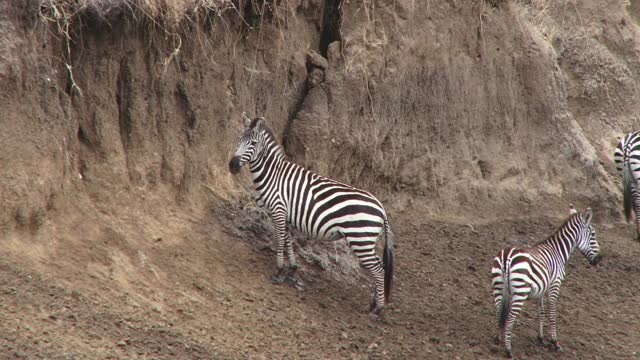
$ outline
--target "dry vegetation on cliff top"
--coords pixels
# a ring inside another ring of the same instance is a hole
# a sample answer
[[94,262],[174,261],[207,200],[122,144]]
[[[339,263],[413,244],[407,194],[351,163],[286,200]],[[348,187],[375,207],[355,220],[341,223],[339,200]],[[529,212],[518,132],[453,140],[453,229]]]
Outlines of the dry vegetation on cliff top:
[[159,21],[170,26],[175,26],[187,18],[202,14],[219,13],[228,9],[237,9],[231,0],[40,0],[41,17],[48,19],[68,21],[79,14],[90,14],[95,16],[99,19],[106,20],[124,13],[128,13],[140,19],[146,18],[152,21]]

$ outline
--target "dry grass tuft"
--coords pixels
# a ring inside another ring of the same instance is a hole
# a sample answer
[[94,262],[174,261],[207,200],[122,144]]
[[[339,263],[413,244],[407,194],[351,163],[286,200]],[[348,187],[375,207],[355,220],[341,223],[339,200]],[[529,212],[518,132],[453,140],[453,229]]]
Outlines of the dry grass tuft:
[[520,24],[527,27],[531,30],[533,30],[532,33],[540,37],[545,41],[551,44],[557,35],[559,26],[553,18],[551,14],[550,4],[543,0],[531,0],[530,4],[519,2],[515,4],[516,16]]
[[142,17],[169,27],[175,27],[188,17],[196,16],[202,13],[220,13],[228,9],[235,9],[234,3],[230,0],[40,0],[40,14],[49,14],[57,20],[61,19],[70,20],[80,15],[87,14],[101,20],[105,20],[125,14],[130,15],[137,19]]

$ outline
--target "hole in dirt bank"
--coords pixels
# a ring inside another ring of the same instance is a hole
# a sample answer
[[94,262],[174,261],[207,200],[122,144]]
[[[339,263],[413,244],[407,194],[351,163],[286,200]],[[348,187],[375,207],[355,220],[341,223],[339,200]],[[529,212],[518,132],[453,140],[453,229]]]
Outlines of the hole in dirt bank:
[[84,130],[81,125],[78,129],[77,136],[78,139],[80,143],[86,145],[90,145],[90,143]]
[[323,11],[321,36],[319,49],[322,56],[327,58],[328,47],[332,42],[341,40],[342,10],[341,8],[342,4],[342,0],[325,0]]
[[78,162],[78,170],[79,174],[82,179],[86,178],[86,174],[88,166],[87,160],[85,158],[85,152],[87,148],[91,148],[92,144],[86,132],[82,126],[79,126],[77,133],[77,138],[80,145],[80,148]]
[[127,148],[129,144],[132,130],[131,107],[131,95],[133,91],[133,87],[131,79],[131,71],[125,59],[123,59],[120,64],[120,70],[118,75],[116,91],[116,100],[118,107],[118,116],[121,139],[123,147]]
[[291,134],[293,123],[297,115],[302,109],[304,104],[304,100],[309,92],[309,87],[308,82],[305,82],[304,86],[301,93],[289,114],[288,115],[287,123],[283,132],[282,139],[282,145],[286,153],[291,156],[291,149],[292,145]]
[[182,116],[184,120],[184,130],[190,143],[192,141],[193,133],[197,125],[197,119],[184,85],[180,83],[178,84],[175,92],[176,102]]

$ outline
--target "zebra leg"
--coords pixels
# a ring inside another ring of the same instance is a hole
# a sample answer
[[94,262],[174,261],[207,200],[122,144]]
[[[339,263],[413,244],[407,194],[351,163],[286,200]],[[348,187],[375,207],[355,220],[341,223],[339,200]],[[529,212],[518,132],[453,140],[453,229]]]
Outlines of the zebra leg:
[[501,295],[497,296],[496,296],[495,302],[496,310],[496,322],[498,325],[498,329],[497,334],[494,341],[496,345],[500,345],[501,340],[502,336],[502,328],[500,325],[500,320],[502,305],[503,300]]
[[493,281],[493,288],[494,299],[496,310],[495,317],[496,315],[497,333],[495,340],[495,344],[500,345],[503,333],[503,329],[501,325],[501,315],[504,298],[503,297],[503,287],[505,286],[504,281],[502,277],[499,278]]
[[350,247],[364,268],[366,268],[372,275],[374,283],[374,295],[369,309],[375,314],[379,314],[385,306],[384,297],[384,275],[385,275],[381,260],[375,252],[375,246],[376,238],[347,238],[347,243]]
[[562,349],[558,342],[557,333],[557,301],[559,294],[560,285],[560,281],[556,280],[550,287],[548,291],[549,310],[549,324],[551,335],[551,344],[552,349],[558,351],[562,351]]
[[538,333],[537,338],[538,342],[540,345],[544,345],[544,333],[543,331],[545,315],[544,304],[544,296],[541,296],[539,300],[537,301],[536,302],[538,310],[537,312],[538,320]]
[[276,284],[280,284],[286,280],[286,276],[284,276],[284,249],[285,241],[287,237],[286,226],[286,218],[284,213],[280,212],[276,213],[274,212],[272,217],[273,219],[274,231],[276,239],[276,258],[277,266],[275,271],[272,277],[272,283]]
[[514,294],[511,299],[511,303],[510,310],[505,323],[504,332],[504,338],[506,354],[508,358],[513,358],[511,343],[511,339],[513,328],[517,315],[521,312],[526,296],[519,296],[516,294]]
[[640,240],[640,196],[637,191],[638,187],[637,184],[632,190],[632,195],[633,207],[636,219],[636,234],[637,232],[636,238],[639,242]]
[[289,270],[288,277],[293,278],[298,268],[298,267],[293,246],[293,242],[290,235],[288,234],[284,234],[286,235],[285,242],[285,246],[287,253],[289,261]]

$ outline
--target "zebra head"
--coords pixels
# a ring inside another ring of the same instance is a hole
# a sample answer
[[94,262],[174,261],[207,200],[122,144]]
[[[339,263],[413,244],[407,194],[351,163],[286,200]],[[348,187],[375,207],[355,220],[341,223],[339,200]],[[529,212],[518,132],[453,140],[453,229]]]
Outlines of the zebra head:
[[578,234],[577,245],[583,255],[587,258],[591,265],[596,265],[602,258],[600,251],[599,245],[596,240],[596,233],[591,223],[592,217],[592,213],[591,208],[589,208],[582,214],[578,215],[579,220],[581,220],[584,226]]
[[253,120],[250,119],[244,111],[242,114],[242,119],[246,129],[241,136],[235,152],[229,163],[229,169],[232,174],[237,174],[244,165],[253,160],[256,159],[263,149],[264,141],[265,131],[266,128],[264,123],[265,121],[263,117],[259,117]]

